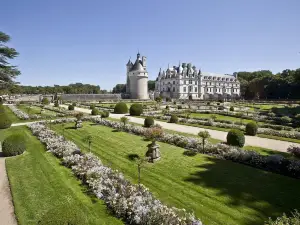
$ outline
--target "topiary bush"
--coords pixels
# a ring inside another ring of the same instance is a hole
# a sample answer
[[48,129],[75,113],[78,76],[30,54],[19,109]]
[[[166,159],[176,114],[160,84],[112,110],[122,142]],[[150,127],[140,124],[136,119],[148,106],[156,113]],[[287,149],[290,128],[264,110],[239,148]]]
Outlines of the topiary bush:
[[74,105],[69,105],[68,108],[68,110],[74,110],[75,106],[74,108]]
[[129,113],[128,112],[128,108],[126,103],[120,102],[116,104],[114,108],[114,113],[121,114]]
[[43,98],[41,103],[45,105],[48,105],[49,103],[49,99],[45,97]]
[[72,103],[73,106],[75,107],[76,106],[76,102]]
[[109,111],[103,111],[101,114],[101,118],[108,118],[110,114]]
[[255,136],[257,134],[258,128],[257,123],[253,122],[248,122],[250,123],[247,123],[245,130],[247,135]]
[[154,119],[151,117],[146,117],[144,121],[144,126],[146,127],[150,127],[154,125]]
[[227,144],[234,146],[243,147],[245,143],[245,137],[242,131],[234,129],[233,129],[229,131],[227,135]]
[[142,104],[134,103],[136,104],[132,104],[129,111],[130,111],[130,115],[133,116],[140,116],[143,112],[143,108]]
[[230,111],[234,111],[234,107],[232,105],[230,108]]
[[178,107],[178,109],[182,109],[182,105],[178,105],[177,109]]
[[2,151],[5,157],[6,156],[14,156],[22,154],[26,149],[25,139],[23,135],[19,134],[11,134],[13,135],[9,136],[3,141],[2,146]]
[[171,115],[170,120],[169,122],[172,123],[177,123],[178,121],[178,117],[175,115]]
[[93,108],[91,112],[91,115],[100,115],[101,112],[96,108]]
[[12,123],[12,122],[9,118],[5,112],[0,112],[0,129],[5,129],[10,127]]
[[54,106],[55,107],[59,107],[59,105],[58,101],[55,101]]

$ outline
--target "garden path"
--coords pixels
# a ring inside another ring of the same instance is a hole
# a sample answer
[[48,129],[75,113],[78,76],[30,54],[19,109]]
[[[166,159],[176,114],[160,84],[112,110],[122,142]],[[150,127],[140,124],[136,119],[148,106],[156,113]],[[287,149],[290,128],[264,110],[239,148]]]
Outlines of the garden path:
[[[290,142],[286,141],[277,140],[273,139],[263,138],[255,136],[247,136],[246,134],[245,139],[245,145],[258,147],[270,149],[279,151],[284,152],[286,152],[288,147],[292,145],[294,145],[300,147],[300,144]],[[189,126],[178,124],[169,123],[160,121],[156,121],[156,123],[161,125],[163,128],[180,132],[188,133],[196,135],[201,131],[207,130],[210,134],[212,138],[217,139],[224,141],[226,141],[227,132],[196,127]],[[142,118],[127,116],[130,120],[130,122],[132,122],[140,124],[144,124],[144,119]],[[78,111],[85,113],[91,113],[90,109],[75,107],[75,110]],[[124,116],[124,114],[112,114],[111,112],[110,117],[118,119]],[[61,107],[68,108],[68,106],[66,105],[60,105]]]
[[2,152],[0,148],[0,218],[1,224],[10,225],[17,225],[16,218],[15,220],[14,207],[12,201],[8,178],[7,175],[5,163],[5,159],[6,158],[2,157]]

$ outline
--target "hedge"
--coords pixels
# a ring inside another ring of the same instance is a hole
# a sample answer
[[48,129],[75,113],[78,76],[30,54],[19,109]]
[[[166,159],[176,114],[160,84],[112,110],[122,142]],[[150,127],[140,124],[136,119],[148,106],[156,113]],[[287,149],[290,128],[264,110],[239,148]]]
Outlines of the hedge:
[[114,108],[114,113],[121,114],[129,113],[128,112],[128,108],[126,103],[120,102],[116,104]]
[[134,103],[136,104],[132,104],[129,111],[130,111],[130,115],[133,116],[140,116],[143,112],[143,108],[142,104]]
[[23,135],[19,134],[12,134],[12,135],[8,137],[4,140],[2,145],[2,149],[4,156],[14,156],[22,154],[26,149],[25,139]]

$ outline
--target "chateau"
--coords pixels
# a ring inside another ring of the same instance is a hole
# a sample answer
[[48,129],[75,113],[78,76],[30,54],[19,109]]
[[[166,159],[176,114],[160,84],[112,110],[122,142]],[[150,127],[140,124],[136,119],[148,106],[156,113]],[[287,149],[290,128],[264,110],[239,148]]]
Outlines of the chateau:
[[147,66],[146,62],[147,58],[144,56],[140,57],[140,53],[137,53],[137,58],[134,64],[132,63],[130,59],[129,60],[126,66],[127,68],[126,94],[132,99],[149,99],[148,90],[148,77]]
[[220,99],[225,100],[238,98],[240,95],[240,84],[237,78],[237,74],[236,73],[232,75],[226,74],[219,74],[204,72],[197,68],[189,63],[179,63],[179,66],[168,67],[166,71],[159,71],[155,86],[155,96],[159,96],[172,98],[179,99]]

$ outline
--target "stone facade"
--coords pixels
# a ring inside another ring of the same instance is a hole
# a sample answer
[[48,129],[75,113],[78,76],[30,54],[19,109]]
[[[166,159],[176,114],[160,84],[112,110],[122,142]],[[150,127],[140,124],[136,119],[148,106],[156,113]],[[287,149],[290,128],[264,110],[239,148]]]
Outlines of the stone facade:
[[158,96],[167,97],[175,99],[218,99],[223,100],[234,99],[239,98],[240,94],[240,84],[237,78],[237,74],[236,73],[232,75],[226,74],[218,74],[203,72],[199,69],[199,70],[194,66],[189,63],[179,63],[179,66],[168,67],[166,71],[160,71],[156,80],[155,91],[155,95]]
[[133,99],[149,99],[148,90],[148,77],[147,66],[146,64],[147,60],[145,56],[142,56],[140,59],[140,55],[138,52],[137,57],[137,58],[134,64],[129,60],[126,66],[127,68],[126,92],[132,100]]

